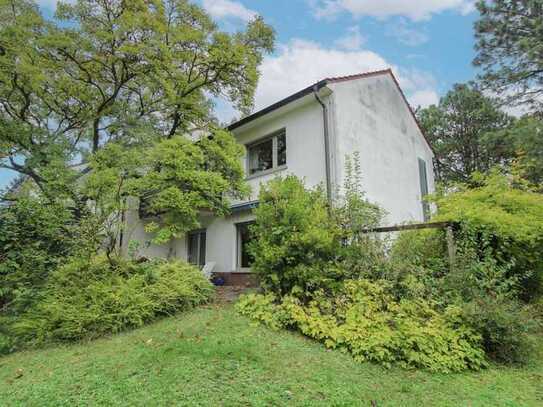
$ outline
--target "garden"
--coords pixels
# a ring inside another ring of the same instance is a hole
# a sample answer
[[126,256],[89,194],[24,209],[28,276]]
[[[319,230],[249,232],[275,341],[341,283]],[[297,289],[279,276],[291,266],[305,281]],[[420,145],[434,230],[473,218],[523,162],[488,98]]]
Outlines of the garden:
[[[200,268],[176,256],[141,256],[138,241],[129,239],[127,216],[146,210],[145,231],[153,245],[162,246],[201,227],[201,216],[229,217],[233,202],[247,200],[250,192],[243,163],[246,150],[214,113],[221,97],[245,117],[253,110],[262,65],[274,50],[276,32],[256,14],[238,32],[225,31],[202,6],[184,0],[59,2],[54,16],[46,16],[33,0],[0,0],[0,169],[16,176],[0,193],[0,405],[220,404],[227,405],[541,405],[543,401],[543,150],[541,35],[541,1],[478,1],[475,27],[477,80],[455,84],[438,102],[414,112],[435,156],[436,192],[420,198],[432,224],[449,228],[405,230],[387,234],[375,231],[387,223],[385,209],[367,199],[357,151],[346,156],[343,185],[310,185],[296,175],[278,176],[260,188],[248,250],[259,285],[231,304],[217,301],[216,289]],[[514,117],[509,110],[521,106],[523,114]]]

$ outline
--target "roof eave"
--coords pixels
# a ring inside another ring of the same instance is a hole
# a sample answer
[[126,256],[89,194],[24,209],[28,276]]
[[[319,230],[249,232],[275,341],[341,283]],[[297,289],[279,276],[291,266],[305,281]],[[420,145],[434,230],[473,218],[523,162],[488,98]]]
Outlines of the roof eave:
[[228,126],[227,128],[230,132],[272,112],[297,100],[314,92],[315,89],[319,90],[326,86],[329,80],[324,79],[293,94],[281,100],[235,122]]

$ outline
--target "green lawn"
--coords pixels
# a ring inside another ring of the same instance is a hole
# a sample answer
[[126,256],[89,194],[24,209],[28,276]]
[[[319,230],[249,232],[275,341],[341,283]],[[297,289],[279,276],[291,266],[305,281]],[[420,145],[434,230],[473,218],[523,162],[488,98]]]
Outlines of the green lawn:
[[146,405],[189,405],[236,406],[240,405],[369,406],[373,399],[380,406],[543,406],[543,358],[540,354],[530,366],[521,369],[509,368],[490,368],[483,372],[445,375],[418,371],[407,371],[397,368],[387,369],[371,364],[357,364],[347,355],[334,351],[327,351],[319,344],[293,333],[271,331],[265,328],[252,326],[248,320],[235,314],[231,305],[213,305],[176,317],[172,317],[138,330],[88,343],[24,352],[0,358],[0,406]]

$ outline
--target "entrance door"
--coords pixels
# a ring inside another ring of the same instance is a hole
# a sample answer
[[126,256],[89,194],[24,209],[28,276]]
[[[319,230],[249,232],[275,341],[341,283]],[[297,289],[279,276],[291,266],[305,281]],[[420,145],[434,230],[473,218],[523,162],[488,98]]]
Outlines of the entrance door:
[[187,237],[188,245],[188,262],[201,268],[205,265],[206,243],[206,229],[190,232],[189,232]]

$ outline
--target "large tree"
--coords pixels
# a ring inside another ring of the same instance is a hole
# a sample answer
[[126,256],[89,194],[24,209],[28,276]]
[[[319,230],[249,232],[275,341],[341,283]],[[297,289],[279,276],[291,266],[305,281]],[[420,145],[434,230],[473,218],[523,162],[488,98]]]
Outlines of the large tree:
[[512,122],[512,118],[498,108],[498,100],[486,96],[472,84],[456,84],[440,101],[438,105],[434,105],[418,111],[418,119],[436,154],[435,161],[436,173],[439,180],[446,183],[451,182],[464,182],[469,181],[471,174],[476,171],[485,173],[493,166],[508,163],[512,156],[511,146],[506,137],[497,131],[505,128]]
[[514,162],[514,170],[518,171],[520,176],[530,183],[538,192],[543,192],[543,122],[538,115],[526,115],[513,123],[505,129],[496,133],[495,138],[504,141],[504,144],[509,145],[511,150],[515,157]]
[[475,24],[476,47],[477,55],[474,61],[475,65],[482,68],[483,72],[480,78],[485,87],[506,98],[507,103],[528,104],[540,111],[542,105],[543,85],[543,0],[487,0],[476,3],[481,17]]
[[[23,174],[39,188],[41,194],[50,200],[69,199],[80,212],[103,198],[101,214],[122,201],[122,196],[130,193],[147,197],[155,211],[178,223],[170,232],[194,225],[194,212],[182,207],[188,203],[221,212],[226,206],[223,196],[244,192],[239,158],[242,153],[231,135],[219,128],[213,115],[213,98],[219,96],[227,99],[242,112],[250,111],[259,74],[257,69],[264,54],[273,50],[274,31],[257,16],[242,32],[223,33],[203,9],[185,0],[79,0],[72,4],[60,2],[53,20],[47,20],[41,15],[36,4],[28,0],[0,0],[0,166]],[[200,137],[200,142],[186,142]],[[165,154],[163,162],[157,153]]]

